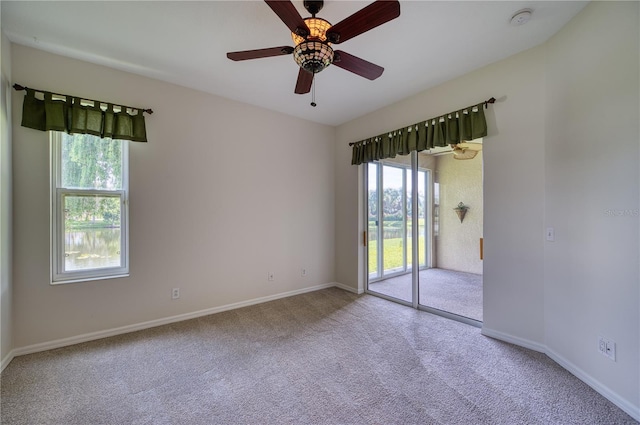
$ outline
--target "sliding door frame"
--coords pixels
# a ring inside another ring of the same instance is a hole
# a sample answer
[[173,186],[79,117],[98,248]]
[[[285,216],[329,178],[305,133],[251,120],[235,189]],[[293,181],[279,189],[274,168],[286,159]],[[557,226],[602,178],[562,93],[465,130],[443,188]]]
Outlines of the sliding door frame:
[[[407,205],[406,186],[406,174],[409,169],[401,164],[396,164],[380,161],[376,161],[376,189],[378,193],[377,201],[378,221],[376,238],[377,244],[377,256],[376,260],[377,268],[376,276],[372,280],[368,268],[368,260],[369,228],[369,164],[365,164],[365,177],[364,181],[365,185],[365,218],[367,237],[367,270],[366,274],[367,278],[367,283],[378,281],[393,277],[400,276],[407,273],[408,269],[407,246],[407,228],[408,224],[406,218]],[[402,254],[403,262],[400,270],[385,273],[384,264],[384,189],[383,185],[384,181],[384,167],[396,168],[402,171],[402,200],[403,222],[401,231],[402,239]]]
[[[380,293],[369,289],[370,278],[369,273],[369,181],[368,163],[364,164],[363,170],[364,194],[363,213],[366,232],[366,240],[364,260],[365,293],[417,309],[470,325],[482,329],[483,322],[473,319],[424,305],[419,303],[419,289],[420,257],[418,199],[418,188],[419,176],[418,155],[416,151],[412,151],[410,168],[411,174],[412,230],[411,234],[412,254],[412,265],[411,269],[412,279],[412,300],[408,301]],[[373,282],[405,273],[407,269],[407,225],[406,214],[407,210],[406,191],[406,174],[407,166],[397,168],[403,168],[403,233],[404,271],[385,276],[383,255],[384,244],[382,234],[383,230],[383,196],[378,196],[377,259],[378,277]],[[425,230],[425,241],[422,249],[428,249],[424,256],[426,269],[432,266],[433,232],[432,216],[433,194],[433,179],[432,170],[425,169],[429,186],[425,185]],[[376,187],[379,193],[383,192],[383,176],[382,167],[391,165],[382,161],[377,162]]]

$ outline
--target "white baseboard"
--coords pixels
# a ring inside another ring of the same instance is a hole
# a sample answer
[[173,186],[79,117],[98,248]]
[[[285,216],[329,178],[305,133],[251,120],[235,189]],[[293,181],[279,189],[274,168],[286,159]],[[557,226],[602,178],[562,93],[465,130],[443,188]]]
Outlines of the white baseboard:
[[636,420],[640,422],[640,407],[635,405],[612,390],[566,359],[543,344],[513,336],[502,332],[483,327],[481,333],[486,336],[536,351],[543,353],[579,379],[584,382],[601,395],[606,398],[632,417]]
[[11,353],[11,358],[7,354],[6,365],[4,358],[2,364],[3,368],[16,356],[35,353],[95,340],[127,333],[146,329],[218,313],[258,304],[315,291],[339,285],[332,283],[328,283],[314,286],[249,300],[183,314],[115,328],[44,342],[14,349]]
[[623,398],[613,391],[608,387],[597,380],[565,358],[551,349],[547,348],[545,354],[565,369],[584,382],[600,394],[609,400],[636,420],[640,422],[640,407],[633,405],[630,401]]
[[360,295],[365,291],[359,291],[356,289],[350,286],[348,286],[344,284],[336,282],[333,282],[333,286],[337,287],[346,291]]
[[539,352],[546,353],[546,346],[537,342],[518,337],[513,336],[502,332],[487,328],[483,326],[480,334],[493,338]]
[[15,350],[12,350],[1,360],[0,365],[0,373],[5,369],[8,364],[12,361],[15,356]]

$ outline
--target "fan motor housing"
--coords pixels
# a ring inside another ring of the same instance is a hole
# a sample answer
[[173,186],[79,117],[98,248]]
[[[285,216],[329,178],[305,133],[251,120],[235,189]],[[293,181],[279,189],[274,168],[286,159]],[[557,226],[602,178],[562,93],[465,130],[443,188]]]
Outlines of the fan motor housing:
[[304,0],[303,4],[305,8],[308,12],[314,16],[323,8],[324,1],[322,0]]

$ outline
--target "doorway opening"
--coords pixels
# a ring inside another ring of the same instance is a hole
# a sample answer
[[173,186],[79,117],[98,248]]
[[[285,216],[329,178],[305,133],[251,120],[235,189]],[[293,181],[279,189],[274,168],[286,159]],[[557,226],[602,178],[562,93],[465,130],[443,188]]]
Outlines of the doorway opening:
[[[457,160],[450,148],[441,148],[366,164],[365,169],[367,240],[367,292],[388,299],[478,326],[482,324],[482,197],[482,157],[480,143],[470,144],[476,151],[475,157],[469,160]],[[462,221],[455,210],[461,202],[468,208]]]

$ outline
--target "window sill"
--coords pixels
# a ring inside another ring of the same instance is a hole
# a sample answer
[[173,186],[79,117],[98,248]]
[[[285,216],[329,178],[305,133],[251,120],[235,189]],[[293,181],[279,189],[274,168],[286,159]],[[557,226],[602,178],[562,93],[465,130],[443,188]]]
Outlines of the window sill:
[[123,278],[129,277],[131,275],[128,273],[122,273],[124,274],[109,275],[105,276],[87,277],[75,278],[60,280],[52,280],[49,285],[60,285],[64,284],[85,282],[92,281],[105,280]]

